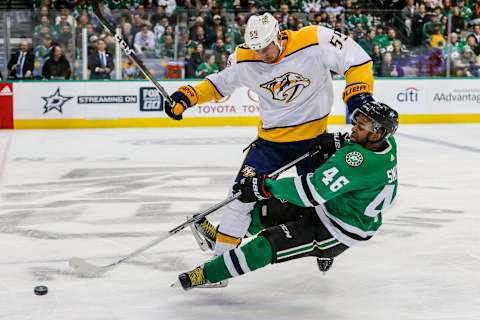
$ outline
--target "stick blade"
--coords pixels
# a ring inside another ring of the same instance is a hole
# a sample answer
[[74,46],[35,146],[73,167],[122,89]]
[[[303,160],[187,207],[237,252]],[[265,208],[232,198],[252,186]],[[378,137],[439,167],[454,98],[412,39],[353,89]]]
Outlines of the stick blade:
[[69,260],[69,264],[72,269],[76,272],[84,276],[94,277],[102,274],[107,271],[103,269],[105,268],[95,266],[78,257],[74,257]]

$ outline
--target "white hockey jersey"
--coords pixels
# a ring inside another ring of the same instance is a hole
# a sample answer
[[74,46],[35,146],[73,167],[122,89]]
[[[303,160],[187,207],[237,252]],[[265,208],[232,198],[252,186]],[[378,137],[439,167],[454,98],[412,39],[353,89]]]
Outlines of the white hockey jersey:
[[229,66],[221,72],[209,75],[207,78],[222,96],[230,95],[236,88],[243,86],[247,87],[259,95],[260,102],[260,112],[259,137],[271,141],[280,142],[299,141],[313,138],[326,131],[327,117],[331,111],[333,100],[333,93],[332,80],[330,70],[343,75],[351,68],[369,63],[371,60],[367,53],[353,40],[342,34],[321,26],[309,26],[297,31],[282,31],[282,39],[287,39],[284,51],[275,63],[270,64],[262,62],[254,51],[243,45],[238,46],[229,58]]

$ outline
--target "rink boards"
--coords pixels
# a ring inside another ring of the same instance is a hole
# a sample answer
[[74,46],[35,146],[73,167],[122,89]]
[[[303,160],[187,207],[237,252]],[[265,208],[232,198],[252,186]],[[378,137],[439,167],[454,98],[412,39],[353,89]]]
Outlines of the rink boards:
[[[182,121],[174,121],[168,118],[163,111],[163,99],[149,81],[50,81],[32,82],[20,82],[0,83],[0,127],[20,129],[99,128],[160,127],[191,126],[256,125],[259,120],[259,107],[257,94],[247,88],[239,88],[232,94],[215,103],[209,103],[190,109],[186,112]],[[396,108],[400,113],[402,123],[455,123],[480,122],[480,80],[460,79],[415,79],[393,80],[385,79],[375,81],[375,98]],[[329,120],[330,124],[343,124],[347,122],[346,107],[340,98],[345,84],[343,80],[335,80],[334,85],[334,105]],[[162,84],[170,94],[183,84],[195,84],[195,81],[163,81]]]

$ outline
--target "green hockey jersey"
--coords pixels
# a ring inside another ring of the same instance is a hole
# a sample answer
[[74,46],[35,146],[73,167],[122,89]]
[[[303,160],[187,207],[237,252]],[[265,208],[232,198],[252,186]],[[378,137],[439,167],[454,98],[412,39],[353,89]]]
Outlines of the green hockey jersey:
[[303,176],[275,180],[267,179],[265,183],[268,190],[277,198],[282,199],[299,206],[307,207],[314,206],[320,219],[333,236],[346,245],[351,246],[371,238],[378,229],[382,223],[382,212],[390,206],[396,197],[397,189],[397,159],[395,139],[391,136],[387,139],[388,147],[378,153],[365,148],[358,144],[347,141],[333,156],[313,173]]

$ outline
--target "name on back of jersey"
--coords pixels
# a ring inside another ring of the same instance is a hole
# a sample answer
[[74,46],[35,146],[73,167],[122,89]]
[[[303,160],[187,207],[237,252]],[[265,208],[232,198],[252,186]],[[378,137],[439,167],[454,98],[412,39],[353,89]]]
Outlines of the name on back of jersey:
[[397,180],[397,166],[394,166],[394,167],[388,170],[387,169],[387,173],[388,183],[391,183]]

